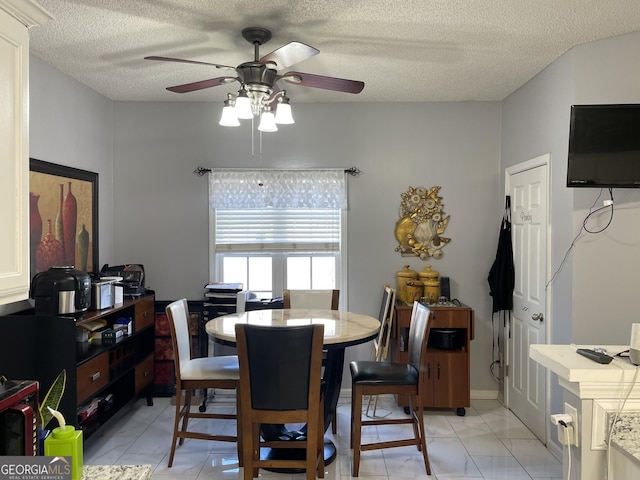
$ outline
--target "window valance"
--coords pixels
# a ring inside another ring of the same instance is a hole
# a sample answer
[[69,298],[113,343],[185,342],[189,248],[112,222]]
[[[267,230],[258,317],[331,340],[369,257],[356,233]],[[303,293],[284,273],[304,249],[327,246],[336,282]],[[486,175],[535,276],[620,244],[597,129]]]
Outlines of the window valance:
[[336,209],[334,208],[347,209],[345,169],[293,170],[255,169],[212,169],[209,174],[209,191],[211,207],[216,209],[287,208]]

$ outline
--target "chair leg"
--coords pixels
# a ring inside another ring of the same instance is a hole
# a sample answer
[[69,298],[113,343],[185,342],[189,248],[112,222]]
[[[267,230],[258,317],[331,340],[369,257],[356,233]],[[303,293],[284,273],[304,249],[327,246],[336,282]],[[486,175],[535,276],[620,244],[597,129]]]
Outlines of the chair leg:
[[318,425],[319,423],[318,431],[316,460],[317,462],[317,476],[320,478],[324,478],[325,463],[324,460],[324,401],[320,402]]
[[332,428],[332,432],[333,434],[337,434],[337,409],[333,411]]
[[305,468],[306,474],[306,480],[314,480],[317,478],[319,457],[318,459],[318,435],[311,435],[307,436],[305,452],[306,456],[306,464]]
[[181,393],[182,393],[180,389],[176,389],[175,399],[176,403],[175,408],[175,412],[174,427],[172,443],[168,465],[169,468],[172,467],[176,446],[178,440],[178,436],[179,424],[181,416]]
[[352,385],[352,389],[351,410],[351,414],[350,435],[350,449],[353,449],[354,427],[355,418],[354,409],[354,401],[355,395],[353,391],[354,387]]
[[239,461],[239,467],[243,467],[244,463],[243,442],[243,431],[242,422],[241,405],[239,393],[236,386],[236,425],[237,447],[237,453]]
[[361,434],[362,410],[362,400],[363,392],[361,387],[353,385],[352,388],[352,410],[353,414],[352,419],[352,437],[351,444],[353,448],[353,458],[352,477],[358,477],[359,473]]
[[257,461],[260,459],[260,424],[254,424],[251,426],[252,432],[251,431],[252,442],[252,446],[251,453],[252,457],[251,468],[252,475],[257,478],[259,475],[259,467],[255,466]]
[[[190,412],[192,396],[192,389],[186,389],[185,394],[184,405],[182,409],[182,426],[181,430],[183,433],[187,432],[187,429],[190,416]],[[184,442],[184,437],[181,437],[179,441],[179,445],[182,445]],[[176,403],[179,401],[176,395]]]
[[415,413],[414,422],[414,431],[416,431],[416,420],[418,424],[417,427],[419,434],[420,443],[419,447],[422,451],[423,458],[427,475],[431,475],[431,470],[428,455],[426,441],[426,434],[424,424],[424,413],[422,404],[419,398],[420,397],[416,397]]

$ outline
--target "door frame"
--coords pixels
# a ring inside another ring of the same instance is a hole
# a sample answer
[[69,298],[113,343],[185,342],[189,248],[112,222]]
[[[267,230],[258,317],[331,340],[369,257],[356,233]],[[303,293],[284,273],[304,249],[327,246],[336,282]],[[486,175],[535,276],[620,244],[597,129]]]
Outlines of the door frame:
[[[544,327],[546,344],[550,343],[552,317],[548,314],[551,310],[552,300],[552,290],[547,290],[547,285],[551,268],[551,207],[551,154],[547,153],[542,155],[509,167],[505,167],[504,190],[504,195],[508,195],[510,183],[510,176],[545,165],[546,167],[546,212],[547,216],[546,235],[546,241],[545,276],[545,297],[544,314],[545,318]],[[545,419],[545,445],[550,446],[550,431],[549,424],[546,420],[550,417],[551,377],[549,370],[545,368],[545,396],[544,400],[545,404],[544,410]],[[509,337],[504,334],[505,355],[502,357],[508,360],[510,351],[512,347]],[[503,382],[504,388],[504,402],[506,407],[509,408],[509,402],[508,383],[506,377]]]

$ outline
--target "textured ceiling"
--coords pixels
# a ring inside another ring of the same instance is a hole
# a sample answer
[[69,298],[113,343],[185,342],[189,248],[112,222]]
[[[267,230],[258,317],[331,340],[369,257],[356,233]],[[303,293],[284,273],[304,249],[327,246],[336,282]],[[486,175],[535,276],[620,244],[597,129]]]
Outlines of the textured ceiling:
[[320,54],[282,71],[292,70],[364,81],[365,89],[357,95],[284,84],[292,103],[361,101],[366,102],[501,101],[576,44],[640,30],[640,1],[634,0],[256,0],[37,0],[55,19],[31,30],[31,53],[112,100],[140,100],[223,101],[227,92],[237,91],[238,83],[182,94],[167,92],[164,87],[222,76],[221,72],[210,66],[143,60],[150,55],[173,57],[234,66],[253,59],[253,46],[240,37],[242,28],[258,25],[272,30],[273,39],[259,49],[261,56],[293,40],[316,46]]

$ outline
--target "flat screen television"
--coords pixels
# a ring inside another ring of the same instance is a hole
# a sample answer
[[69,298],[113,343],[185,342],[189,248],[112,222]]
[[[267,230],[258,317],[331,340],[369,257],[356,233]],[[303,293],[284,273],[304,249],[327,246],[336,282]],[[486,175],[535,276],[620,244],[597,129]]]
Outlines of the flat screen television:
[[640,188],[640,104],[615,104],[613,105],[572,105],[571,110],[567,177],[567,187],[618,188]]

